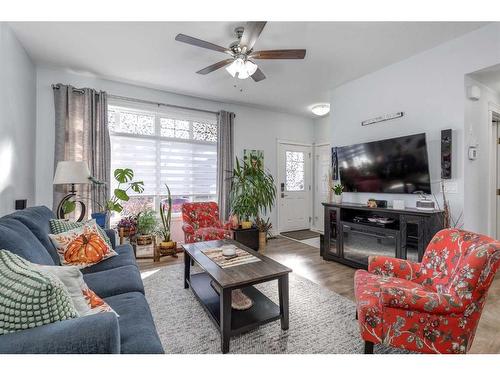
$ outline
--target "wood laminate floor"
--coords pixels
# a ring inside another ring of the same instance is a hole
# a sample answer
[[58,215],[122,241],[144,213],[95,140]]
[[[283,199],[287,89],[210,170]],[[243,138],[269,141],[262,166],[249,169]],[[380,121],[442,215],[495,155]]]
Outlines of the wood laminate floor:
[[[354,301],[353,278],[355,269],[333,262],[323,260],[319,254],[319,249],[306,245],[300,242],[280,237],[269,241],[265,254],[291,268],[297,274]],[[497,275],[490,289],[487,299],[470,353],[500,353],[500,277]],[[183,255],[179,254],[179,258],[165,257],[155,263],[151,260],[138,260],[141,271],[146,271],[173,264],[183,262]]]

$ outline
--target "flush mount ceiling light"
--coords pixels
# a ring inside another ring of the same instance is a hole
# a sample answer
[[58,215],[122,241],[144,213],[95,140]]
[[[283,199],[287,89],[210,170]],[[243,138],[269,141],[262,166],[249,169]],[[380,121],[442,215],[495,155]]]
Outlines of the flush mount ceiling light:
[[323,104],[317,104],[311,107],[311,109],[312,113],[318,116],[323,116],[329,113],[330,111],[330,104],[326,103],[321,103]]

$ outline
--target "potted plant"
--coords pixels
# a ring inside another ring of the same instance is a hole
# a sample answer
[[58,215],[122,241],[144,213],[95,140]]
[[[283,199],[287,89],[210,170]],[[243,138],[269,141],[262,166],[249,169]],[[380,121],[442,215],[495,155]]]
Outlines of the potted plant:
[[335,184],[332,189],[334,193],[334,203],[340,204],[341,202],[342,204],[342,195],[344,187],[340,184]]
[[117,223],[117,227],[119,231],[121,236],[125,237],[129,237],[134,235],[136,231],[137,221],[136,217],[132,216],[128,216],[121,218],[119,222]]
[[156,214],[154,210],[147,210],[140,213],[137,218],[137,235],[136,240],[138,245],[150,245],[153,240],[153,236],[152,236],[155,232],[157,228],[157,221]]
[[264,252],[266,247],[267,241],[267,235],[269,231],[272,227],[272,223],[270,221],[270,217],[265,220],[261,218],[257,218],[256,221],[256,225],[259,231],[259,251]]
[[158,230],[158,234],[161,236],[162,240],[160,243],[160,249],[165,250],[174,250],[175,255],[176,242],[172,241],[171,236],[171,225],[172,205],[172,201],[171,192],[168,185],[165,184],[167,191],[168,195],[166,200],[162,200],[160,204],[160,214],[161,222],[162,226]]
[[241,163],[236,157],[236,165],[233,172],[230,198],[232,211],[236,215],[243,219],[242,224],[243,229],[251,227],[250,218],[254,218],[259,227],[259,234],[263,239],[262,243],[265,245],[265,241],[269,227],[269,219],[265,222],[261,219],[260,214],[266,214],[272,207],[276,197],[276,189],[272,175],[265,170],[262,164],[262,159],[252,157],[246,160]]
[[[114,171],[114,177],[118,184],[117,188],[113,192],[111,198],[104,202],[96,202],[102,211],[92,213],[91,217],[95,219],[97,224],[103,228],[107,226],[109,217],[108,213],[113,212],[120,213],[123,209],[122,202],[130,199],[128,192],[131,190],[137,193],[142,193],[144,190],[144,185],[143,181],[133,181],[134,173],[132,169],[128,168],[123,169],[119,168]],[[76,207],[75,201],[66,201],[63,207],[64,215],[74,211]],[[91,177],[90,180],[96,185],[103,185],[103,182]]]

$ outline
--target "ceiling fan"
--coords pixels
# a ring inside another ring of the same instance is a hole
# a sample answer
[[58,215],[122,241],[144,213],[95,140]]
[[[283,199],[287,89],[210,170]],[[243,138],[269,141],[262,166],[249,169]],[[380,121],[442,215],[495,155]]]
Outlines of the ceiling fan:
[[253,48],[257,40],[266,24],[266,22],[247,22],[245,27],[237,27],[235,30],[237,40],[230,44],[227,48],[183,34],[178,34],[175,38],[177,41],[212,50],[228,54],[230,57],[197,71],[198,74],[205,75],[223,67],[234,77],[241,79],[245,79],[251,76],[254,81],[258,82],[266,78],[262,71],[252,59],[304,59],[306,53],[306,49],[294,49],[274,50],[254,51]]

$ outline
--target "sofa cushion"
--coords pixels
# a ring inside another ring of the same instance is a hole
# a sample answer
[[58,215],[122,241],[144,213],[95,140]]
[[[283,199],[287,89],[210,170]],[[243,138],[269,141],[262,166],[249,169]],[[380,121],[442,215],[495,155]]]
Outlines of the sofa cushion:
[[104,271],[87,274],[84,275],[84,279],[90,289],[94,291],[98,295],[103,298],[129,292],[139,292],[144,294],[144,289],[140,273],[136,266],[125,266]]
[[130,244],[118,245],[114,250],[118,255],[112,257],[104,260],[92,266],[85,268],[81,270],[83,274],[98,272],[129,265],[137,265],[135,258],[132,246]]
[[[96,224],[95,218],[84,222],[79,222],[71,221],[64,219],[49,219],[50,232],[53,234],[59,234],[74,229],[83,227],[85,224],[92,225]],[[112,248],[113,246],[108,236],[104,230],[100,226],[96,225],[97,230],[108,245]]]
[[58,278],[63,283],[67,290],[79,315],[82,316],[90,315],[100,313],[111,312],[115,313],[109,305],[93,291],[88,287],[83,278],[82,274],[78,268],[73,266],[57,266],[35,265],[42,271],[47,272]]
[[0,250],[0,335],[36,327],[64,320],[78,317],[79,315],[67,290],[62,282],[50,273],[40,270],[39,266],[29,262],[17,255],[5,250]]
[[55,217],[52,211],[45,206],[39,206],[35,207],[30,207],[23,210],[17,211],[9,215],[5,216],[5,218],[12,218],[18,220],[31,230],[31,231],[47,250],[54,261],[55,264],[59,265],[59,259],[57,251],[47,235],[50,233],[49,226],[49,220]]
[[105,300],[120,316],[119,320],[121,347],[121,353],[128,354],[138,354],[142,353],[155,354],[163,354],[164,351],[156,330],[149,306],[143,294],[135,292],[123,294],[105,298]]
[[61,264],[65,266],[69,265],[81,268],[89,267],[106,259],[118,255],[106,242],[104,237],[108,238],[105,233],[101,234],[95,221],[96,220],[92,220],[82,226],[57,234],[48,234],[57,249],[60,259]]
[[52,265],[56,264],[47,250],[28,227],[19,221],[11,217],[7,216],[0,219],[0,249],[8,250],[15,254],[20,256],[29,261],[37,264]]

